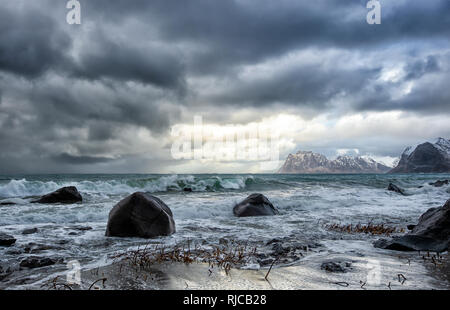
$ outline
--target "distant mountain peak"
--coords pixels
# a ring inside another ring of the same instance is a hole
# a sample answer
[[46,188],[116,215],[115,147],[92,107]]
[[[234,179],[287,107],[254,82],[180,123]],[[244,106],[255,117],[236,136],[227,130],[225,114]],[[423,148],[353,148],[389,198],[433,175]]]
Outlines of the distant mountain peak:
[[408,146],[401,155],[400,159],[395,168],[389,172],[394,173],[446,173],[450,172],[450,140],[440,137],[435,140],[435,143],[430,142],[426,142],[412,146]]
[[335,160],[330,160],[322,154],[309,151],[303,151],[299,150],[294,154],[289,154],[285,162],[278,172],[281,173],[383,173],[389,171],[391,168],[377,162],[371,158],[366,156],[357,156],[339,155]]

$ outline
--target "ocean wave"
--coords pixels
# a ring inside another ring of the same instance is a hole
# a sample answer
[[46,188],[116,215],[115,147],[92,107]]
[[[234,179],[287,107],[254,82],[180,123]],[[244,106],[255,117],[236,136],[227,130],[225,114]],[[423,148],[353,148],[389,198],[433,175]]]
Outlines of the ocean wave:
[[161,176],[141,178],[128,178],[105,180],[56,181],[45,181],[21,179],[13,179],[6,183],[0,185],[0,197],[6,198],[35,196],[42,195],[55,190],[63,186],[76,186],[80,192],[91,194],[125,194],[137,191],[154,192],[165,192],[191,190],[195,192],[210,192],[232,190],[240,190],[245,189],[250,185],[256,183],[253,176],[206,176],[201,177],[190,175],[169,175],[165,176]]

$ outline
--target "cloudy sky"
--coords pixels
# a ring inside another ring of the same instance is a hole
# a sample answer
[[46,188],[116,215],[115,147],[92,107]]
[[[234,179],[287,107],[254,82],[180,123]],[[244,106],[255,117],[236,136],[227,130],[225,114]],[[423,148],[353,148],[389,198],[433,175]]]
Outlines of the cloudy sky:
[[367,25],[367,0],[122,0],[81,0],[81,25],[69,25],[66,21],[66,0],[0,0],[0,173],[145,173],[262,172],[259,160],[181,159],[173,159],[174,127],[188,128],[194,125],[194,116],[200,116],[209,134],[225,132],[231,128],[249,129],[256,125],[268,126],[277,131],[280,160],[296,150],[312,150],[333,157],[342,154],[368,155],[390,164],[406,146],[441,136],[450,139],[450,0],[409,0],[381,1],[382,12],[381,25]]

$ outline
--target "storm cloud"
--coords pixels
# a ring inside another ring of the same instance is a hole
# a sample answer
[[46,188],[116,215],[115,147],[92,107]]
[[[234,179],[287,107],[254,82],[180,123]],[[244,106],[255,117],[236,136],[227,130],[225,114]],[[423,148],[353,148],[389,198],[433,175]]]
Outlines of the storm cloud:
[[[81,1],[81,25],[67,25],[65,1],[0,0],[0,173],[69,172],[176,172],[181,163],[170,159],[171,127],[179,123],[191,123],[194,115],[202,115],[205,120],[219,124],[259,122],[283,114],[295,116],[296,122],[305,121],[304,128],[286,134],[290,139],[282,155],[302,149],[321,151],[329,155],[343,149],[358,149],[360,153],[382,157],[398,155],[406,145],[441,136],[449,137],[449,127],[445,124],[450,115],[450,43],[450,2],[446,0],[426,1],[417,0],[381,1],[382,21],[379,26],[366,23],[366,0],[329,0],[309,1],[287,0],[228,0],[224,1],[188,0]],[[356,138],[351,129],[341,130],[340,124],[348,119],[364,122],[384,116],[391,132],[386,132],[382,121]],[[409,137],[403,122],[418,122],[421,117],[432,122],[433,129]],[[198,163],[182,162],[197,172]],[[311,139],[305,139],[302,133],[307,132]]]

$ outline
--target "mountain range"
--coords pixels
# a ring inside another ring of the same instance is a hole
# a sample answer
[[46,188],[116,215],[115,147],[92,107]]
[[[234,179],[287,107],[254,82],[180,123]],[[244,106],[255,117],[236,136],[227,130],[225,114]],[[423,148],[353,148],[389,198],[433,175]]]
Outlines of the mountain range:
[[387,166],[377,162],[371,158],[359,156],[354,157],[348,156],[338,156],[335,160],[330,160],[322,154],[316,153],[309,151],[299,151],[295,154],[289,154],[285,162],[278,172],[281,173],[384,173],[388,172],[391,168]]
[[335,160],[330,160],[325,156],[321,154],[308,151],[299,151],[294,154],[289,154],[283,165],[277,173],[378,173],[450,173],[450,140],[443,138],[437,138],[435,142],[426,142],[416,145],[407,147],[401,155],[397,163],[394,168],[389,167],[370,158],[365,156],[338,156]]

